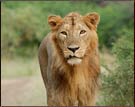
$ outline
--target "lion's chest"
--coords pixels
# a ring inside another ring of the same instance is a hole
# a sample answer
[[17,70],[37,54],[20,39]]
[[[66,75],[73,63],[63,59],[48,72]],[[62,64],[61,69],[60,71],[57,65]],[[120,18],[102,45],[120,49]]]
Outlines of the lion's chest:
[[79,98],[77,97],[85,96],[85,95],[89,89],[88,88],[90,87],[89,84],[90,86],[89,82],[90,80],[88,75],[85,70],[84,68],[83,70],[81,69],[73,71],[69,71],[71,72],[75,72],[72,74],[65,74],[67,73],[61,74],[56,75],[58,76],[57,80],[55,80],[56,84],[54,84],[58,86],[55,86],[59,88],[57,89],[60,89],[61,92],[68,96],[71,96],[68,98],[72,97],[72,98],[77,100]]
[[86,80],[88,79],[84,72],[79,70],[78,71],[74,71],[76,72],[72,79],[73,79],[73,81],[78,89],[81,90],[85,89],[87,85],[88,81]]

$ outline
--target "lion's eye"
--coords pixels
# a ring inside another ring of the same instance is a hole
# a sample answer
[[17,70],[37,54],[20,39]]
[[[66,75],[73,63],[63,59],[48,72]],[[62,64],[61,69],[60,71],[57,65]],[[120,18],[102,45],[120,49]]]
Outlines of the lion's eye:
[[66,35],[68,34],[64,31],[62,31],[61,34]]
[[80,33],[80,34],[84,34],[86,31],[85,30],[81,30]]

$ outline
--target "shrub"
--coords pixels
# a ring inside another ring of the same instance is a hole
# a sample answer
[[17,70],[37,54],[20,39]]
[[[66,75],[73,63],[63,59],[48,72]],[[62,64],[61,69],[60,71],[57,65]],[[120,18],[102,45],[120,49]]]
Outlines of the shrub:
[[[2,10],[2,44],[2,55],[5,55],[5,53],[15,54],[18,55],[23,56],[21,55],[30,56],[34,56],[32,55],[36,52],[33,51],[35,47],[38,48],[39,44],[43,38],[42,37],[46,35],[49,29],[46,27],[46,23],[42,22],[47,20],[47,16],[46,15],[42,15],[42,13],[39,9],[33,8],[30,6],[26,6],[25,8],[23,7],[17,8],[13,10],[8,8],[3,7]],[[28,49],[29,51],[29,52],[27,51]]]
[[110,72],[109,76],[102,76],[103,82],[102,86],[103,84],[102,94],[104,98],[103,99],[104,104],[108,105],[112,105],[129,106],[133,106],[134,104],[134,100],[133,96],[134,92],[134,61],[133,63],[134,55],[134,39],[133,30],[124,30],[124,32],[122,32],[126,35],[122,35],[120,39],[114,44],[113,51],[116,56],[116,64],[118,65],[115,69],[115,70]]

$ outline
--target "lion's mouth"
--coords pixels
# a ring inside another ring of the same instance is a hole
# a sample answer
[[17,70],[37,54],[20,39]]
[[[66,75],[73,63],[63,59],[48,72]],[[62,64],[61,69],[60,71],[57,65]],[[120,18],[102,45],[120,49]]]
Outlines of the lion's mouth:
[[73,56],[69,55],[68,59],[67,57],[67,62],[72,65],[78,64],[81,63],[82,59],[81,57]]
[[73,55],[69,55],[69,58],[68,56],[67,60],[70,59],[79,58],[77,59],[82,59],[82,57],[78,57],[74,55],[72,56]]

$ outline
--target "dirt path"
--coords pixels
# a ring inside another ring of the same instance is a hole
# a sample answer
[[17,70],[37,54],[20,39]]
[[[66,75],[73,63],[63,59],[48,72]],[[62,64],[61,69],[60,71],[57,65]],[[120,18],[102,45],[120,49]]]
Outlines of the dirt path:
[[2,79],[1,84],[2,88],[1,93],[1,104],[4,105],[17,106],[17,105],[19,106],[32,105],[30,106],[35,105],[35,106],[38,105],[42,106],[46,105],[46,96],[45,89],[43,85],[43,81],[42,81],[41,77],[37,77],[36,75],[36,77],[32,76],[32,77],[19,78],[13,79]]

